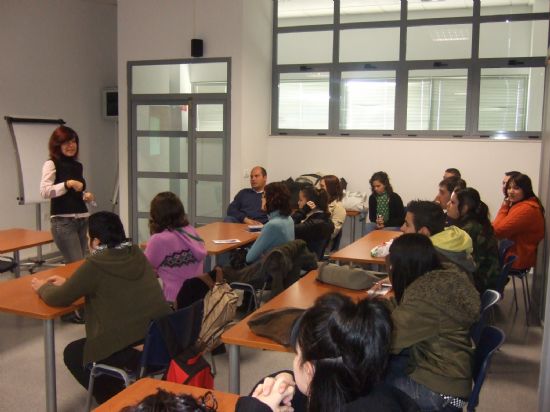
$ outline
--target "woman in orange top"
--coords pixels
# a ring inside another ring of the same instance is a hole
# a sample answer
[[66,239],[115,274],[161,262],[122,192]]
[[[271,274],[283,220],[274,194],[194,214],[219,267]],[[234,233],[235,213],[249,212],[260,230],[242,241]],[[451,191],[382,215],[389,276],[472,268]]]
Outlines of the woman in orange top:
[[527,269],[535,265],[537,245],[544,237],[545,231],[544,210],[539,200],[533,191],[531,180],[527,175],[519,174],[508,179],[506,188],[507,196],[504,200],[493,223],[495,235],[499,239],[508,239],[515,242],[509,253],[518,256],[513,265],[513,269]]

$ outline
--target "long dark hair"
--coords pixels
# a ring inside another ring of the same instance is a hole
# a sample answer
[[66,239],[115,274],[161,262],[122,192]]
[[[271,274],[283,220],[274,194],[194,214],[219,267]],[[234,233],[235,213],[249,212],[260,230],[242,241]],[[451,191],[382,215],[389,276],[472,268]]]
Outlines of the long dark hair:
[[151,201],[150,209],[149,228],[151,234],[159,233],[167,229],[172,230],[189,225],[189,223],[186,217],[184,206],[178,196],[172,192],[160,192]]
[[75,154],[72,158],[76,160],[78,158],[79,148],[79,139],[78,135],[72,128],[62,125],[54,130],[49,140],[48,146],[50,159],[53,160],[58,160],[64,157],[61,150],[61,145],[72,140],[75,140],[77,147]]
[[266,202],[266,212],[270,213],[278,210],[281,215],[286,216],[290,216],[291,211],[290,204],[290,193],[287,187],[284,183],[280,182],[273,182],[265,185],[264,191]]
[[315,203],[317,208],[322,211],[328,213],[328,193],[322,189],[318,189],[311,185],[312,186],[305,186],[301,191],[306,199]]
[[442,268],[441,262],[433,245],[429,237],[415,233],[413,234],[404,234],[394,240],[390,247],[388,259],[390,264],[389,267],[389,274],[390,278],[397,302],[401,303],[404,292],[407,287],[417,279],[426,273],[433,270]]
[[314,306],[306,311],[295,326],[292,335],[292,344],[296,350],[299,345],[302,363],[311,362],[314,366],[314,373],[308,389],[308,412],[331,412],[343,410],[345,404],[367,394],[375,384],[381,381],[388,360],[391,343],[392,326],[388,309],[382,302],[365,299],[355,304],[350,298],[337,293],[329,293],[317,299]]
[[114,213],[106,211],[100,211],[89,216],[88,223],[88,230],[90,239],[98,238],[101,245],[105,245],[109,248],[114,248],[127,240],[123,225],[118,215]]
[[323,180],[325,184],[329,199],[329,204],[336,200],[337,201],[341,201],[343,198],[343,192],[340,180],[337,176],[333,175],[324,175],[321,180]]
[[[493,230],[489,215],[489,208],[480,198],[479,192],[475,189],[471,187],[455,191],[458,202],[458,207],[459,215],[458,226],[463,227],[468,221],[473,220],[482,225],[484,235],[492,235]],[[465,213],[462,213],[463,208],[466,208]]]
[[512,182],[522,190],[524,194],[524,197],[522,201],[532,198],[535,198],[541,209],[542,214],[544,215],[544,209],[539,198],[535,194],[533,190],[532,183],[530,177],[524,174],[520,173],[519,174],[511,176],[506,185],[506,191],[512,183]]
[[385,186],[385,191],[389,194],[393,193],[393,189],[391,183],[390,185],[389,177],[387,173],[382,171],[378,171],[380,172],[375,172],[370,179],[369,182],[370,183],[372,192],[374,192],[374,190],[373,185],[374,181],[378,181]]
[[[136,405],[124,407],[120,412],[213,412],[217,411],[217,402],[210,391],[197,399],[188,394],[177,394],[158,388],[157,392],[147,396]],[[210,407],[206,405],[211,404]]]

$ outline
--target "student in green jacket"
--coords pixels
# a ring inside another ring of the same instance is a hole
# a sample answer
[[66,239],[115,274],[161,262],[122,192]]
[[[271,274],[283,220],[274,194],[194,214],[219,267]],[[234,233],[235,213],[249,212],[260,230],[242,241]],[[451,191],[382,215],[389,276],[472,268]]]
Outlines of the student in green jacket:
[[[142,353],[133,347],[143,343],[150,320],[169,314],[171,310],[164,298],[161,288],[153,269],[138,246],[130,244],[127,240],[122,223],[116,214],[109,212],[99,212],[89,216],[89,246],[91,254],[69,279],[53,276],[45,280],[33,279],[32,286],[47,304],[53,306],[67,306],[81,297],[85,297],[86,337],[70,343],[64,350],[64,360],[68,369],[83,387],[87,388],[89,376],[87,365],[93,362],[105,363],[116,367],[136,368]],[[124,388],[122,381],[104,375],[95,379],[94,396],[99,404],[104,402]]]
[[430,239],[422,234],[405,234],[393,241],[388,258],[389,275],[394,289],[397,305],[392,313],[393,329],[392,352],[395,356],[391,361],[387,381],[413,398],[423,412],[442,411],[450,412],[461,411],[471,392],[473,352],[469,331],[471,326],[479,317],[480,305],[479,293],[468,279],[467,274],[451,263],[442,263]]

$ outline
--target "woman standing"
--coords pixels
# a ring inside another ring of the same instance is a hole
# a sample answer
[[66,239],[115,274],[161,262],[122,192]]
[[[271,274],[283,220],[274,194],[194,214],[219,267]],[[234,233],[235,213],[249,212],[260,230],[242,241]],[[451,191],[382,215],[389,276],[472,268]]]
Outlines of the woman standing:
[[539,200],[533,191],[531,180],[527,175],[520,174],[510,177],[507,183],[507,196],[504,200],[493,223],[495,234],[498,239],[508,239],[515,242],[508,253],[518,256],[512,267],[519,270],[527,269],[535,265],[536,259],[537,245],[544,237],[545,232],[544,225],[544,210]]
[[326,191],[328,195],[328,209],[334,226],[334,230],[332,236],[332,240],[336,237],[343,227],[346,217],[346,211],[342,203],[343,195],[343,191],[338,177],[334,175],[325,175],[320,181],[320,188]]
[[42,169],[42,177],[40,185],[41,196],[45,199],[51,199],[50,205],[51,229],[54,241],[63,256],[65,263],[73,262],[84,258],[87,246],[87,240],[86,236],[89,213],[86,202],[94,202],[94,195],[86,190],[86,182],[83,176],[83,165],[78,161],[79,145],[79,137],[74,130],[66,126],[59,126],[52,134],[49,141],[49,153],[50,159],[45,162]]
[[369,182],[371,186],[372,193],[369,197],[369,217],[370,223],[366,223],[363,228],[363,236],[374,230],[384,229],[389,230],[399,230],[404,221],[404,208],[403,203],[399,195],[394,192],[389,180],[387,173],[380,171],[373,174]]
[[387,258],[390,278],[398,306],[392,311],[393,333],[392,353],[396,355],[391,361],[386,381],[409,395],[418,405],[423,412],[446,411],[461,411],[471,392],[472,380],[473,350],[469,332],[471,325],[479,318],[480,304],[479,294],[465,273],[455,265],[441,262],[430,238],[422,234],[413,233],[402,235],[393,241]]
[[151,235],[146,247],[145,254],[149,261],[155,269],[163,284],[163,291],[167,301],[174,302],[184,281],[202,273],[204,260],[207,254],[204,242],[200,237],[195,228],[190,225],[186,217],[184,207],[180,199],[173,192],[161,192],[155,196],[151,202],[149,226]]
[[500,271],[498,252],[498,244],[489,217],[489,211],[487,206],[480,198],[478,191],[473,188],[465,188],[467,189],[455,190],[452,194],[450,200],[447,205],[447,216],[454,221],[456,225],[468,233],[472,239],[473,247],[473,257],[476,264],[476,269],[473,273],[475,285],[479,292],[481,293],[488,288],[495,289]]

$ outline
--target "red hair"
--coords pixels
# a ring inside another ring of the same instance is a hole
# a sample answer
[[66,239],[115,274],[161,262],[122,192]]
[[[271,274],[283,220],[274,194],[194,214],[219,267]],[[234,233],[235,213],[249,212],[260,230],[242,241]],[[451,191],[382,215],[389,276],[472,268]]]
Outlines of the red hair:
[[63,155],[61,149],[61,145],[69,141],[75,140],[77,147],[76,153],[74,159],[78,159],[79,145],[79,138],[76,132],[72,128],[65,126],[61,125],[53,131],[48,144],[50,159],[52,160],[56,160],[60,159]]

